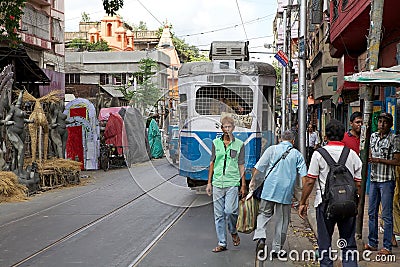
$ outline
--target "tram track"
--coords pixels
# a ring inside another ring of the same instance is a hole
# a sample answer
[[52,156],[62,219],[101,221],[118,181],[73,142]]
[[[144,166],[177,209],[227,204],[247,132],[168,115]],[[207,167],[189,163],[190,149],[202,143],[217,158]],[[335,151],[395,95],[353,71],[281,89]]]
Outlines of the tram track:
[[[34,260],[44,253],[57,246],[73,238],[86,232],[90,229],[111,217],[114,216],[129,206],[135,203],[141,199],[148,194],[167,183],[174,178],[178,176],[178,174],[174,174],[156,185],[141,193],[108,212],[78,228],[66,234],[63,234],[63,236],[27,256],[15,263],[9,266],[21,266],[26,264]],[[49,210],[56,207],[86,196],[104,188],[110,186],[114,183],[111,183],[94,189],[72,198],[59,203],[53,206],[17,219],[15,219],[0,226],[0,228],[10,225],[16,222],[22,221],[29,218]],[[172,222],[176,222],[176,218],[180,218],[186,210],[185,209],[175,217]],[[169,223],[166,229],[169,229],[173,224]],[[163,237],[161,233],[158,237],[159,238]],[[150,248],[148,246],[145,250]],[[161,166],[165,164],[161,164]],[[167,231],[163,231],[164,233]]]
[[[27,219],[31,217],[36,216],[42,213],[53,209],[68,203],[86,196],[101,190],[105,188],[113,186],[113,185],[118,182],[115,181],[99,187],[98,187],[86,192],[69,199],[63,201],[46,208],[36,212],[21,217],[2,224],[0,225],[0,229],[20,221]],[[165,165],[169,165],[171,163],[165,163],[157,165],[157,167],[160,167]],[[170,177],[168,180],[172,179],[174,177]],[[178,174],[174,175],[177,176],[177,175]]]

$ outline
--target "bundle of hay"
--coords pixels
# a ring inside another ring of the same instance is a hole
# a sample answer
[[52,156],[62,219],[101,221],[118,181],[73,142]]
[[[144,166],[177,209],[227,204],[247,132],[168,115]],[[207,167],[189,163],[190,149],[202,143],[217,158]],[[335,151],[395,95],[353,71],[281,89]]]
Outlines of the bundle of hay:
[[39,169],[50,169],[54,170],[59,173],[62,173],[66,171],[72,172],[76,172],[81,170],[81,167],[82,163],[80,162],[75,161],[67,159],[56,158],[52,158],[52,159],[46,161],[42,164],[39,164]]
[[23,185],[18,182],[18,177],[12,172],[0,172],[0,202],[19,201],[26,200],[27,198],[28,188],[24,185]]

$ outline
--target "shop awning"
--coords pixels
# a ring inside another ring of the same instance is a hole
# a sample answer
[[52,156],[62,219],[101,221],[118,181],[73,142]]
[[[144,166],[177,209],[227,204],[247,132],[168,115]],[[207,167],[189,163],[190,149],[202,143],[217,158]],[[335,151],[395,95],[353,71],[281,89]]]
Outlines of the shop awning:
[[388,86],[392,85],[397,87],[400,86],[400,65],[399,65],[388,68],[381,68],[375,71],[371,71],[356,73],[350,76],[344,76],[345,81],[351,82],[371,84],[384,85]]
[[21,47],[16,49],[8,47],[0,47],[0,65],[1,69],[5,66],[12,63],[15,67],[15,73],[16,77],[15,82],[17,84],[31,84],[48,85],[50,84],[50,80],[44,72],[29,56],[26,51],[25,48]]

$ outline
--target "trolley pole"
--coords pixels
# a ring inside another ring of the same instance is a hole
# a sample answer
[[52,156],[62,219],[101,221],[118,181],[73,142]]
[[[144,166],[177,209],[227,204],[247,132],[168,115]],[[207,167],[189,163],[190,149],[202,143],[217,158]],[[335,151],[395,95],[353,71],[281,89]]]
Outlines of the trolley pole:
[[[373,109],[373,86],[369,84],[360,88],[360,97],[363,101],[363,125],[361,129],[360,140],[360,155],[362,162],[362,176],[360,201],[356,225],[356,239],[361,239],[362,237],[363,219],[364,215],[365,197],[366,183],[368,172],[368,161],[371,130],[371,125]],[[372,71],[378,68],[379,51],[382,28],[382,21],[384,4],[384,0],[371,0],[370,23],[370,29],[368,39],[368,50],[367,65],[370,71]]]
[[[287,110],[286,106],[287,90],[286,91],[287,86],[287,82],[286,67],[282,66],[282,78],[281,99],[281,122],[282,120],[281,127],[281,136],[283,133],[287,128],[287,127],[286,120],[287,122],[286,115]],[[283,16],[283,51],[286,55],[287,51],[287,7],[284,7]]]
[[307,55],[306,50],[306,40],[307,18],[307,0],[301,0],[300,5],[299,20],[300,18],[299,37],[299,74],[298,97],[299,101],[298,108],[299,132],[299,150],[306,159],[306,140],[305,136],[306,132],[306,121],[307,117],[306,94],[306,59]]

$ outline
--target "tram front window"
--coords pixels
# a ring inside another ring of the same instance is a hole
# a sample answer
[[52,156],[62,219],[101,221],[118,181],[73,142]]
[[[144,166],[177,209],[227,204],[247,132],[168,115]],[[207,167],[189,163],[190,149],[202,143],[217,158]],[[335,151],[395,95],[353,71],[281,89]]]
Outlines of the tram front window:
[[234,113],[240,115],[248,115],[252,111],[253,105],[253,93],[251,89],[247,87],[216,87],[202,87],[197,90],[196,95],[196,103],[195,108],[197,113],[201,115],[219,115],[223,112]]

